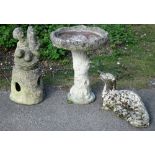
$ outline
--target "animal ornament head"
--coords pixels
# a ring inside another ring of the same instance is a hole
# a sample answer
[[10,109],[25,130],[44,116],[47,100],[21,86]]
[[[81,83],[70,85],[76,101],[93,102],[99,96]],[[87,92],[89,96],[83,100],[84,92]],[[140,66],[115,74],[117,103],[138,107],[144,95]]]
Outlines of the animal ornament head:
[[116,80],[115,76],[110,73],[108,73],[100,72],[100,79],[104,81],[105,82],[109,82],[107,81],[111,82],[115,82]]

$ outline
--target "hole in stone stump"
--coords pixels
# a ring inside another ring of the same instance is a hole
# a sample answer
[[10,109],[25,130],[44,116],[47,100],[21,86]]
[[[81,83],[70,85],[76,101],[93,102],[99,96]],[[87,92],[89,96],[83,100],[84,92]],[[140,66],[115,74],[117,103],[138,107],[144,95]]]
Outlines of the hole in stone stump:
[[40,76],[37,81],[38,86],[40,86],[41,82],[41,76]]
[[18,92],[22,90],[21,89],[20,85],[16,82],[15,85],[15,87]]

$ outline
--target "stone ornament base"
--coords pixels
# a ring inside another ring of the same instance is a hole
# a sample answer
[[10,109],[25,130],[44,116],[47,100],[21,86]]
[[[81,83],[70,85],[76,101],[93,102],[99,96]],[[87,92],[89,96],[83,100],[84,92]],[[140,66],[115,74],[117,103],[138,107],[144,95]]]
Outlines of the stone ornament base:
[[94,101],[95,100],[95,96],[93,92],[91,91],[89,79],[88,72],[90,65],[89,59],[84,51],[72,51],[73,62],[74,76],[74,85],[72,86],[68,95],[68,100],[76,104],[88,104]]
[[68,94],[67,98],[69,102],[76,104],[87,104],[91,103],[95,101],[95,96],[93,92],[91,92],[88,94],[86,95],[88,96],[80,94],[79,96],[79,93],[75,91],[76,92],[68,93]]
[[14,66],[12,73],[11,90],[10,99],[15,102],[19,104],[31,105],[36,104],[42,101],[43,99],[43,84],[40,71],[41,70],[37,69],[27,71],[21,70],[15,67]]

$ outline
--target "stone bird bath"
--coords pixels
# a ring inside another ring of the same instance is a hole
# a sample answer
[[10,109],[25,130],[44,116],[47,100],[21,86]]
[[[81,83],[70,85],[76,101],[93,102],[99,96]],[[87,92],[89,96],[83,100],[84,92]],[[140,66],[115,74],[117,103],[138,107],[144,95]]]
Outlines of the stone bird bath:
[[88,27],[81,25],[80,26],[66,27],[58,29],[55,31],[51,33],[50,37],[52,42],[54,46],[65,49],[70,50],[72,53],[73,62],[74,76],[74,84],[70,90],[69,94],[68,95],[68,100],[71,102],[78,104],[87,104],[92,102],[95,100],[95,96],[93,92],[91,91],[89,79],[88,72],[90,66],[89,63],[90,63],[86,53],[89,51],[95,50],[104,45],[108,38],[108,33],[102,29],[101,29],[97,27]]

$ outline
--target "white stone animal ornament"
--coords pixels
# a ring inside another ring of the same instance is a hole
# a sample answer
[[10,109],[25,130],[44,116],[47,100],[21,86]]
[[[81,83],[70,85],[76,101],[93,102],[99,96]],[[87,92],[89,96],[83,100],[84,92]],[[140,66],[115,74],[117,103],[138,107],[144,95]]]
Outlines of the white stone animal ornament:
[[116,90],[116,79],[113,75],[109,73],[105,73],[101,72],[100,75],[101,80],[105,81],[104,82],[104,86],[102,94],[103,101],[103,105],[102,109],[107,110],[111,110],[115,112],[117,116],[123,118],[133,126],[136,127],[148,127],[149,125],[149,115],[142,101],[140,96],[138,96],[135,92],[127,90]]

